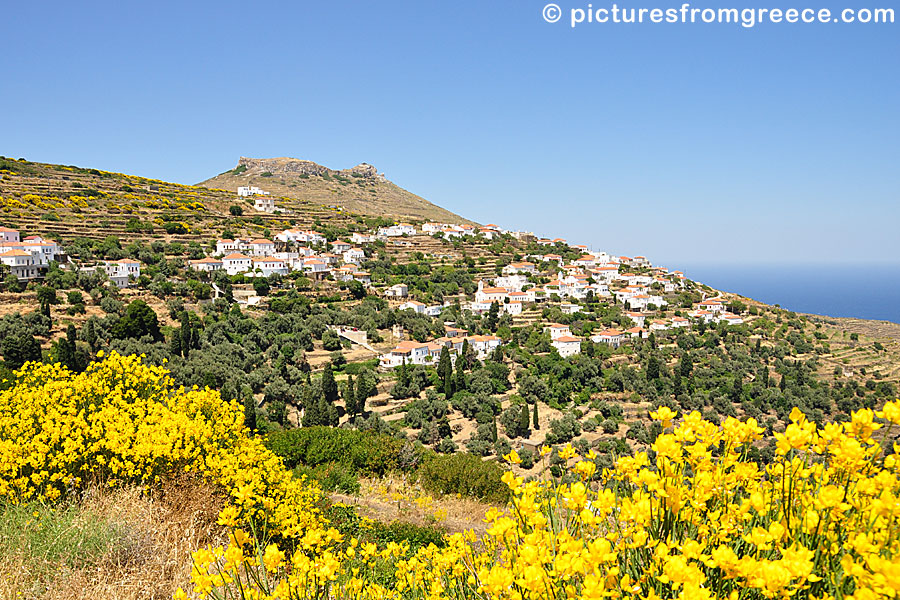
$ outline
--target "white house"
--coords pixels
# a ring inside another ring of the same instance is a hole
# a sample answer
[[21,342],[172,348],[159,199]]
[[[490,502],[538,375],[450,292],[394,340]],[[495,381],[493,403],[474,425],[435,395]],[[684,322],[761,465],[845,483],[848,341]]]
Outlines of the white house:
[[270,196],[254,196],[254,209],[259,212],[270,213],[274,213],[276,209],[274,198]]
[[20,233],[16,230],[4,227],[0,227],[0,242],[20,242]]
[[12,249],[0,254],[0,262],[9,268],[11,273],[21,280],[26,280],[35,278],[40,275],[38,265],[34,257],[31,253],[16,249]]
[[269,256],[274,252],[275,248],[274,242],[264,239],[255,239],[248,243],[246,249],[254,256]]
[[302,266],[303,271],[314,274],[319,273],[326,273],[329,269],[327,263],[316,258],[308,258],[303,261]]
[[196,271],[207,272],[217,271],[223,269],[223,261],[208,257],[198,260],[193,260],[189,261],[190,267]]
[[128,287],[130,283],[140,277],[140,262],[130,259],[122,259],[115,261],[104,261],[102,265],[106,272],[109,278],[117,287],[122,288]]
[[502,272],[505,275],[524,273],[532,274],[536,272],[536,267],[534,263],[528,262],[515,262],[503,267]]
[[524,286],[529,283],[526,276],[521,274],[512,274],[495,278],[494,281],[495,286],[504,288],[510,291],[521,291]]
[[407,284],[403,283],[399,283],[392,286],[388,288],[383,292],[386,297],[396,298],[400,298],[408,296],[408,288]]
[[571,336],[570,326],[566,325],[557,323],[551,323],[544,326],[543,331],[550,331],[551,340],[555,340],[561,337]]
[[558,352],[563,357],[567,357],[579,354],[581,350],[581,339],[570,335],[564,335],[553,340],[551,344]]
[[501,303],[506,299],[508,291],[504,288],[498,287],[484,287],[484,281],[479,281],[477,290],[475,296],[476,303],[489,303],[496,302]]
[[288,275],[288,269],[284,261],[280,259],[269,257],[254,257],[252,260],[252,268],[254,272],[259,271],[264,278],[274,274],[283,275]]
[[238,197],[263,196],[269,195],[269,193],[257,187],[253,186],[242,186],[237,188],[237,193]]
[[251,257],[240,253],[231,253],[222,258],[223,267],[228,275],[235,275],[249,271],[252,267],[252,261]]
[[379,236],[388,237],[397,237],[405,235],[415,235],[416,231],[413,225],[405,223],[401,223],[387,227],[381,228],[377,231]]
[[618,348],[622,344],[625,339],[626,335],[624,332],[614,329],[608,329],[592,336],[592,341],[596,343],[606,343],[614,348]]
[[353,246],[348,242],[340,240],[336,240],[330,244],[333,252],[342,254]]
[[223,255],[234,252],[238,251],[240,247],[240,240],[224,239],[219,239],[216,243],[216,255]]
[[326,239],[321,233],[311,230],[307,230],[287,229],[276,235],[275,239],[279,241],[287,243],[310,244],[324,243]]
[[511,302],[502,305],[502,311],[513,316],[521,314],[523,309],[523,305],[521,301],[509,301]]
[[373,235],[354,232],[351,236],[351,242],[357,244],[365,244],[374,242],[377,238]]
[[412,310],[419,314],[425,314],[427,306],[426,304],[413,300],[408,300],[410,301],[405,302],[398,307],[399,310]]
[[400,366],[404,363],[408,365],[419,364],[430,364],[433,360],[433,353],[436,349],[438,353],[443,346],[436,344],[421,343],[413,341],[401,341],[391,352],[381,355],[379,361],[379,365],[383,368],[395,368]]
[[351,263],[359,264],[365,257],[365,253],[362,249],[358,248],[350,248],[343,252],[343,258],[344,262]]

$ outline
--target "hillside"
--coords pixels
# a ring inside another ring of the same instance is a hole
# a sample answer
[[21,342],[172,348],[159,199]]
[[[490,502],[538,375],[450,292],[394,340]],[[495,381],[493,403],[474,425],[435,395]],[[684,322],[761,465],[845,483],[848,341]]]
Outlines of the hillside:
[[275,195],[336,207],[365,215],[380,216],[396,219],[427,220],[460,224],[472,224],[473,222],[435,205],[389,181],[371,165],[364,163],[346,170],[333,170],[310,161],[282,157],[278,158],[260,159],[241,157],[235,168],[198,184],[207,187],[234,191],[240,186],[256,186]]

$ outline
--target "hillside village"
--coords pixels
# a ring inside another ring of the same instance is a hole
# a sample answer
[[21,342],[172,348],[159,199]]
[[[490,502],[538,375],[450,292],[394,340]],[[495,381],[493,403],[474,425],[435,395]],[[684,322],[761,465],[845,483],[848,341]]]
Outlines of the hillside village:
[[[632,326],[621,329],[608,328],[591,336],[589,340],[616,348],[636,338],[646,339],[651,333],[691,327],[692,322],[741,324],[744,317],[728,312],[724,298],[710,297],[697,302],[690,310],[668,314],[666,296],[684,289],[687,281],[683,273],[654,265],[644,256],[629,257],[589,251],[587,245],[568,245],[565,239],[539,238],[528,232],[506,230],[494,224],[479,226],[426,222],[420,224],[398,223],[366,232],[355,232],[346,239],[328,241],[322,233],[312,230],[286,229],[269,238],[216,239],[207,257],[187,261],[187,267],[199,273],[264,278],[301,273],[315,281],[357,282],[371,292],[389,299],[396,308],[437,318],[450,303],[428,305],[411,297],[406,283],[382,288],[374,287],[370,274],[360,267],[370,254],[365,248],[375,242],[401,238],[428,236],[445,240],[473,238],[492,240],[507,237],[526,243],[531,242],[547,249],[547,253],[525,254],[525,260],[507,263],[497,277],[478,280],[474,296],[465,299],[463,309],[480,316],[494,310],[513,316],[552,302],[568,315],[580,311],[579,302],[590,298],[623,306]],[[52,262],[62,263],[62,268],[92,273],[99,270],[120,289],[134,285],[141,278],[141,263],[133,259],[106,260],[90,266],[70,262],[61,244],[34,234],[21,239],[18,231],[0,226],[0,260],[21,282],[40,280]],[[498,336],[471,336],[451,326],[446,335],[424,342],[404,341],[380,358],[379,366],[389,369],[405,364],[434,365],[445,347],[454,363],[466,340],[482,361],[502,343]],[[545,327],[559,356],[568,357],[580,353],[584,338],[573,336],[568,326],[548,323]],[[274,202],[269,194],[258,187],[240,187],[236,197],[251,199],[259,212],[273,212]],[[583,253],[568,262],[554,248]],[[260,303],[260,296],[244,295],[239,301],[253,305]]]
[[166,365],[179,385],[205,385],[242,404],[261,430],[322,425],[375,430],[417,440],[439,452],[451,454],[461,448],[486,458],[503,456],[509,446],[525,451],[544,443],[576,442],[605,456],[647,447],[654,437],[648,413],[662,404],[717,420],[727,415],[754,416],[774,431],[784,427],[792,406],[801,405],[822,418],[877,403],[895,391],[900,372],[892,358],[899,345],[888,336],[873,337],[718,291],[641,256],[628,257],[562,239],[486,224],[366,215],[269,193],[261,184],[223,190],[180,185],[115,173],[5,159],[0,174],[0,280],[5,288],[0,348],[8,368],[42,357],[82,369],[102,351],[145,355],[152,364]]

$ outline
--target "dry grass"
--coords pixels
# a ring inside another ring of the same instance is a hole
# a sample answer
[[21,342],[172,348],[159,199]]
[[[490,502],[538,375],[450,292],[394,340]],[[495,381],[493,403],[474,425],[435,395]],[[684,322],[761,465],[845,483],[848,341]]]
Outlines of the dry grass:
[[451,533],[473,530],[480,535],[486,531],[485,514],[493,505],[470,498],[453,496],[432,497],[419,486],[399,476],[391,475],[381,479],[360,479],[360,494],[354,496],[334,493],[330,495],[331,501],[356,507],[361,515],[386,523],[400,521],[422,526],[439,526]]
[[38,598],[50,600],[75,599],[170,599],[178,587],[188,587],[190,574],[190,553],[199,546],[222,541],[226,533],[215,523],[223,502],[210,487],[189,478],[167,483],[149,495],[136,488],[112,490],[92,489],[75,508],[76,513],[72,527],[107,527],[111,535],[103,553],[91,561],[76,560],[83,549],[76,547],[54,560],[32,554],[23,533],[18,549],[0,557],[0,598],[12,600]]

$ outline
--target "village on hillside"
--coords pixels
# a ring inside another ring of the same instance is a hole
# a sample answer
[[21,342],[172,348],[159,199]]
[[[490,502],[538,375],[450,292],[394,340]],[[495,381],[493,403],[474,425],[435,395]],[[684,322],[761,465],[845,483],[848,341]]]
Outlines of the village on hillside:
[[[408,239],[413,246],[425,236],[446,240],[510,238],[545,248],[546,252],[525,254],[523,260],[507,263],[495,277],[478,280],[474,295],[454,299],[462,309],[481,316],[491,312],[517,317],[540,305],[557,305],[564,314],[576,314],[587,300],[619,305],[625,309],[630,327],[604,329],[590,336],[590,341],[616,348],[636,338],[645,339],[652,333],[691,327],[695,322],[741,324],[744,318],[727,310],[728,301],[720,297],[706,297],[693,305],[670,310],[667,296],[684,289],[688,281],[683,273],[654,265],[644,256],[627,257],[589,250],[588,246],[568,244],[563,238],[540,238],[529,232],[506,230],[492,223],[481,227],[445,223],[425,222],[419,224],[397,223],[330,241],[320,232],[308,229],[285,229],[269,239],[242,238],[209,240],[207,256],[187,261],[186,267],[206,276],[219,272],[232,276],[263,278],[300,273],[314,281],[335,281],[362,286],[367,293],[383,296],[396,308],[437,318],[451,303],[450,298],[437,305],[418,301],[405,282],[378,288],[362,265],[372,253],[366,249],[376,242]],[[23,282],[41,279],[52,262],[82,273],[100,273],[119,288],[128,288],[141,279],[142,264],[129,258],[82,264],[69,260],[63,246],[38,234],[20,238],[20,231],[0,226],[0,261],[10,274]],[[435,364],[445,347],[455,363],[465,341],[480,360],[490,355],[503,341],[495,335],[472,335],[447,323],[445,336],[423,341],[405,340],[379,358],[379,366],[389,370],[405,364]],[[564,358],[581,353],[584,338],[573,335],[566,324],[546,323],[543,330],[550,333],[552,347]],[[252,202],[257,212],[274,212],[274,198],[258,187],[240,187],[236,197]],[[240,304],[257,305],[263,298],[250,292],[235,297]],[[213,283],[212,296],[217,297],[222,291]],[[559,252],[578,257],[566,260]]]

